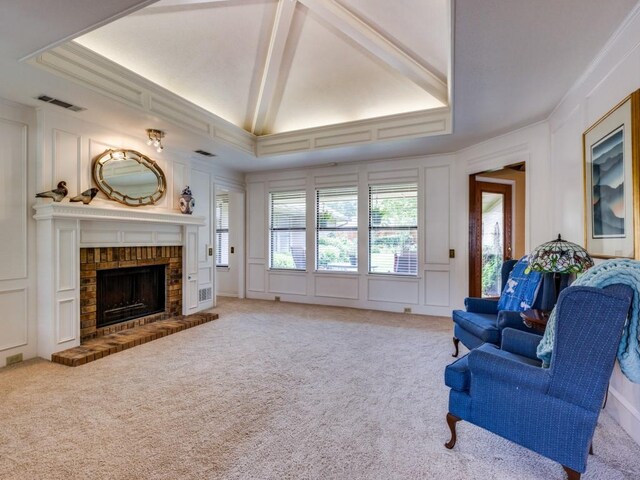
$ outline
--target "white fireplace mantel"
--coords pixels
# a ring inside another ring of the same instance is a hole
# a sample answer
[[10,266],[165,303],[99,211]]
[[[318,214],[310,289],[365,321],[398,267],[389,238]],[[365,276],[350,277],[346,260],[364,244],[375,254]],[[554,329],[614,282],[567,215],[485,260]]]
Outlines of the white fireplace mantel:
[[34,220],[62,219],[81,220],[158,223],[178,225],[189,225],[202,226],[206,225],[204,217],[152,210],[142,210],[135,207],[123,208],[77,204],[68,202],[46,203],[33,205],[35,212]]
[[82,205],[65,201],[58,203],[39,203],[33,206],[37,225],[37,251],[38,355],[49,360],[52,353],[80,345],[80,317],[81,313],[80,296],[80,247],[182,245],[183,259],[182,303],[184,314],[196,313],[200,307],[198,300],[198,243],[199,227],[206,226],[205,218],[162,210],[115,207],[110,204]]

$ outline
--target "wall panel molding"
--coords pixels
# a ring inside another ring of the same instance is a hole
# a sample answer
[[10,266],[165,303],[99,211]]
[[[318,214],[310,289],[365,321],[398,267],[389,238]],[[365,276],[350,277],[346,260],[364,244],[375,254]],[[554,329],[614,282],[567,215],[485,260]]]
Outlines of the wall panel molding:
[[28,291],[27,287],[2,290],[0,292],[0,311],[5,312],[0,320],[0,347],[0,351],[7,350],[24,346],[28,344],[28,330],[27,313],[30,309],[28,305]]
[[3,162],[2,166],[3,174],[0,178],[0,204],[2,208],[2,227],[0,231],[0,256],[4,264],[0,270],[0,281],[23,279],[27,278],[28,259],[27,250],[27,198],[25,194],[27,190],[27,134],[28,128],[26,124],[6,119],[0,117],[0,156]]
[[357,300],[359,296],[359,276],[355,275],[343,275],[320,274],[315,275],[314,290],[314,295],[318,297],[335,298]]
[[273,293],[295,295],[307,295],[307,289],[306,274],[297,273],[279,272],[271,271],[267,272],[268,284],[268,292]]

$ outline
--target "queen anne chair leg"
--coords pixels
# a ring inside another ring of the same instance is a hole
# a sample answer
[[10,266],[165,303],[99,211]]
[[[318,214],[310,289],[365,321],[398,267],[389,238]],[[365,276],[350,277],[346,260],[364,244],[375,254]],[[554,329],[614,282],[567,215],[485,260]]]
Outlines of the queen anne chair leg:
[[581,476],[582,475],[578,472],[568,467],[564,466],[563,467],[563,468],[567,474],[567,476],[568,480],[580,480]]
[[448,442],[444,444],[447,449],[452,449],[455,445],[457,440],[456,431],[456,423],[462,419],[450,413],[447,413],[446,420],[451,432],[451,438]]
[[458,357],[459,353],[459,344],[460,340],[458,338],[454,337],[452,338],[455,349],[455,351],[452,355],[452,357]]

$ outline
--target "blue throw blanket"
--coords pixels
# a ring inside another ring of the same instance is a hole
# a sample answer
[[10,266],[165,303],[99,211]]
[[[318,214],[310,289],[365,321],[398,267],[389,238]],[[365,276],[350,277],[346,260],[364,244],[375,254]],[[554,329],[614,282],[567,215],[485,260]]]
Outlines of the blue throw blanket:
[[[640,383],[640,347],[639,343],[640,309],[640,261],[621,259],[615,259],[606,261],[592,268],[578,278],[572,285],[579,286],[586,286],[602,288],[615,284],[626,284],[635,290],[629,319],[625,325],[617,356],[622,371],[629,380],[635,383]],[[549,320],[543,338],[537,349],[537,355],[543,362],[543,366],[548,367],[550,363],[554,343],[556,310],[554,307]]]
[[519,311],[524,311],[531,308],[536,298],[541,282],[542,274],[538,272],[529,270],[529,256],[524,256],[515,264],[511,271],[501,294],[498,304],[498,310]]

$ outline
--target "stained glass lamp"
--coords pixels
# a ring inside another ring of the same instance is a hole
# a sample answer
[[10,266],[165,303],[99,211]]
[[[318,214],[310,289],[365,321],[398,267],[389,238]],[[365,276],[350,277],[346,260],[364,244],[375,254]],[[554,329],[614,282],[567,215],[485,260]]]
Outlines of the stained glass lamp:
[[[574,243],[562,239],[560,233],[557,239],[542,244],[535,248],[530,256],[529,263],[529,267],[531,270],[553,275],[554,295],[553,301],[554,305],[562,288],[568,284],[569,276],[573,274],[581,273],[592,267],[594,264],[593,260],[585,249]],[[548,282],[545,278],[545,287]]]

